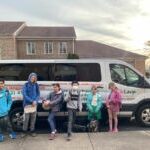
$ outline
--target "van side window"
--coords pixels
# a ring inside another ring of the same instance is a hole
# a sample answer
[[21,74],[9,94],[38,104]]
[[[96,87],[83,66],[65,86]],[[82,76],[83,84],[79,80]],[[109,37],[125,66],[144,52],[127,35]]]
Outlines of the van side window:
[[126,77],[127,81],[127,85],[129,85],[133,86],[138,87],[140,79],[140,76],[136,73],[127,67],[125,67]]
[[40,81],[48,81],[50,79],[51,75],[49,74],[50,72],[51,66],[47,64],[1,64],[0,67],[0,79],[2,79],[8,81],[24,81],[28,80],[28,77],[31,72],[33,72],[37,73],[38,79]]
[[35,64],[37,63],[33,64],[32,63],[30,64],[24,64],[24,70],[21,72],[20,77],[19,79],[23,81],[26,81],[27,80],[30,73],[35,72],[37,75],[38,81],[48,81],[49,79],[49,71],[50,73],[49,69],[52,68],[47,64]]
[[115,83],[126,84],[126,78],[125,73],[124,66],[120,65],[115,64],[117,65],[111,64],[110,67],[111,77],[112,81],[117,82]]
[[78,73],[78,81],[86,81],[93,82],[91,81],[96,82],[102,81],[101,80],[101,73],[100,64],[94,63],[81,63],[76,65]]
[[101,72],[100,65],[95,63],[55,63],[51,64],[45,63],[24,63],[20,64],[0,64],[0,79],[3,79],[7,81],[24,81],[28,80],[28,77],[31,72],[35,72],[36,73],[38,77],[38,81],[71,81],[75,80],[89,82],[96,82],[101,81]]
[[117,64],[110,64],[110,69],[112,82],[113,81],[117,83],[129,86],[136,87],[140,87],[142,86],[142,82],[141,84],[142,80],[141,81],[142,77],[140,76],[134,71],[128,67],[123,65]]
[[18,81],[20,77],[21,72],[23,71],[25,67],[23,66],[25,65],[17,64],[1,64],[0,67],[0,79],[8,81]]
[[93,81],[94,82],[98,81],[102,81],[101,80],[100,65],[95,63],[68,63],[66,64],[63,63],[59,64],[55,64],[54,70],[53,72],[54,76],[54,80],[57,81],[71,81],[75,80],[82,81],[90,81],[88,82]]
[[54,81],[69,81],[76,80],[77,76],[77,71],[75,66],[74,65],[62,64],[55,64],[53,72],[54,76]]

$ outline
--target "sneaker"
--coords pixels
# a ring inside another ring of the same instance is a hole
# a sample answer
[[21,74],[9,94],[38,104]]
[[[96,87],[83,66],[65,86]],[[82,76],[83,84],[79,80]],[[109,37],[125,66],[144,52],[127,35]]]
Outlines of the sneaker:
[[15,132],[11,132],[9,135],[11,139],[16,139],[17,137],[17,136]]
[[55,137],[55,133],[51,133],[49,139],[50,140],[54,140],[56,136]]
[[1,133],[0,135],[0,142],[3,142],[4,141],[4,137]]
[[31,135],[32,137],[36,137],[37,135],[35,132],[31,132]]
[[118,131],[118,129],[116,128],[112,131],[115,133],[119,132]]
[[73,138],[70,137],[72,137],[70,133],[68,133],[66,140],[69,141]]

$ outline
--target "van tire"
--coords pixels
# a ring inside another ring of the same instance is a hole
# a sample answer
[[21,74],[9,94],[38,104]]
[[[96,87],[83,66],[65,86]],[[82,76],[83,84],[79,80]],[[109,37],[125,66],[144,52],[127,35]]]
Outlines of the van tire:
[[[137,111],[136,110],[135,118],[138,125],[146,127],[150,127],[150,104],[144,104],[140,107],[139,107]],[[146,121],[147,116],[149,119],[149,121]]]
[[22,131],[23,121],[23,108],[19,107],[21,108],[16,108],[11,111],[10,114],[10,121],[14,130],[17,131]]

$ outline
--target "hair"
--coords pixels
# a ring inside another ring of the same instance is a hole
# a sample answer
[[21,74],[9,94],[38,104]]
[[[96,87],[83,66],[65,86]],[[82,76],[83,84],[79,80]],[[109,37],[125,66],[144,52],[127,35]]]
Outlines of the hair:
[[60,90],[60,84],[58,83],[54,83],[53,86],[57,86]]
[[0,83],[5,83],[5,80],[1,79],[0,78]]
[[72,81],[71,85],[78,84],[79,86],[79,82],[77,81]]
[[115,86],[115,88],[117,88],[115,83],[114,82],[110,82],[108,85],[109,88],[113,86]]

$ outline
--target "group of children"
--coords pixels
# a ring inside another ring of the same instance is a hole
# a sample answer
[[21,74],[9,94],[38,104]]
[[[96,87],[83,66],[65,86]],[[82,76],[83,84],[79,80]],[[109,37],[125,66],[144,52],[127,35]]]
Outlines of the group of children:
[[[78,81],[73,81],[72,84],[71,88],[68,93],[67,98],[64,99],[64,94],[60,87],[61,86],[57,83],[53,84],[53,92],[51,92],[48,96],[46,100],[43,100],[43,105],[42,105],[44,109],[49,110],[48,122],[50,126],[51,130],[51,133],[49,139],[53,141],[56,137],[57,132],[55,118],[56,115],[60,110],[64,101],[66,102],[66,104],[68,112],[68,120],[67,141],[71,140],[72,134],[72,129],[74,125],[77,111],[82,111],[82,104],[80,96],[79,85]],[[31,136],[36,136],[35,130],[35,126],[37,113],[37,108],[38,102],[40,99],[40,93],[39,86],[37,82],[37,77],[36,73],[31,73],[29,76],[28,80],[29,81],[24,84],[22,91],[23,97],[23,106],[24,110],[23,121],[23,132],[21,136],[24,137],[27,135],[28,131],[28,127],[30,124],[30,128],[29,126]],[[1,143],[4,139],[4,135],[3,137],[2,130],[3,126],[7,127],[10,137],[10,138],[14,139],[16,138],[16,134],[13,130],[11,124],[9,120],[9,113],[11,106],[12,102],[11,95],[7,89],[4,85],[4,81],[0,81],[0,141]],[[106,99],[106,106],[108,111],[109,119],[109,132],[118,132],[118,120],[117,115],[120,109],[121,105],[121,103],[122,95],[120,91],[116,86],[114,82],[110,83],[109,84],[110,93]],[[97,86],[93,85],[90,92],[87,94],[86,103],[88,114],[88,118],[89,122],[93,120],[95,120],[99,121],[101,118],[102,98],[100,94],[99,94],[97,90]],[[114,125],[113,127],[113,123],[114,121]]]

